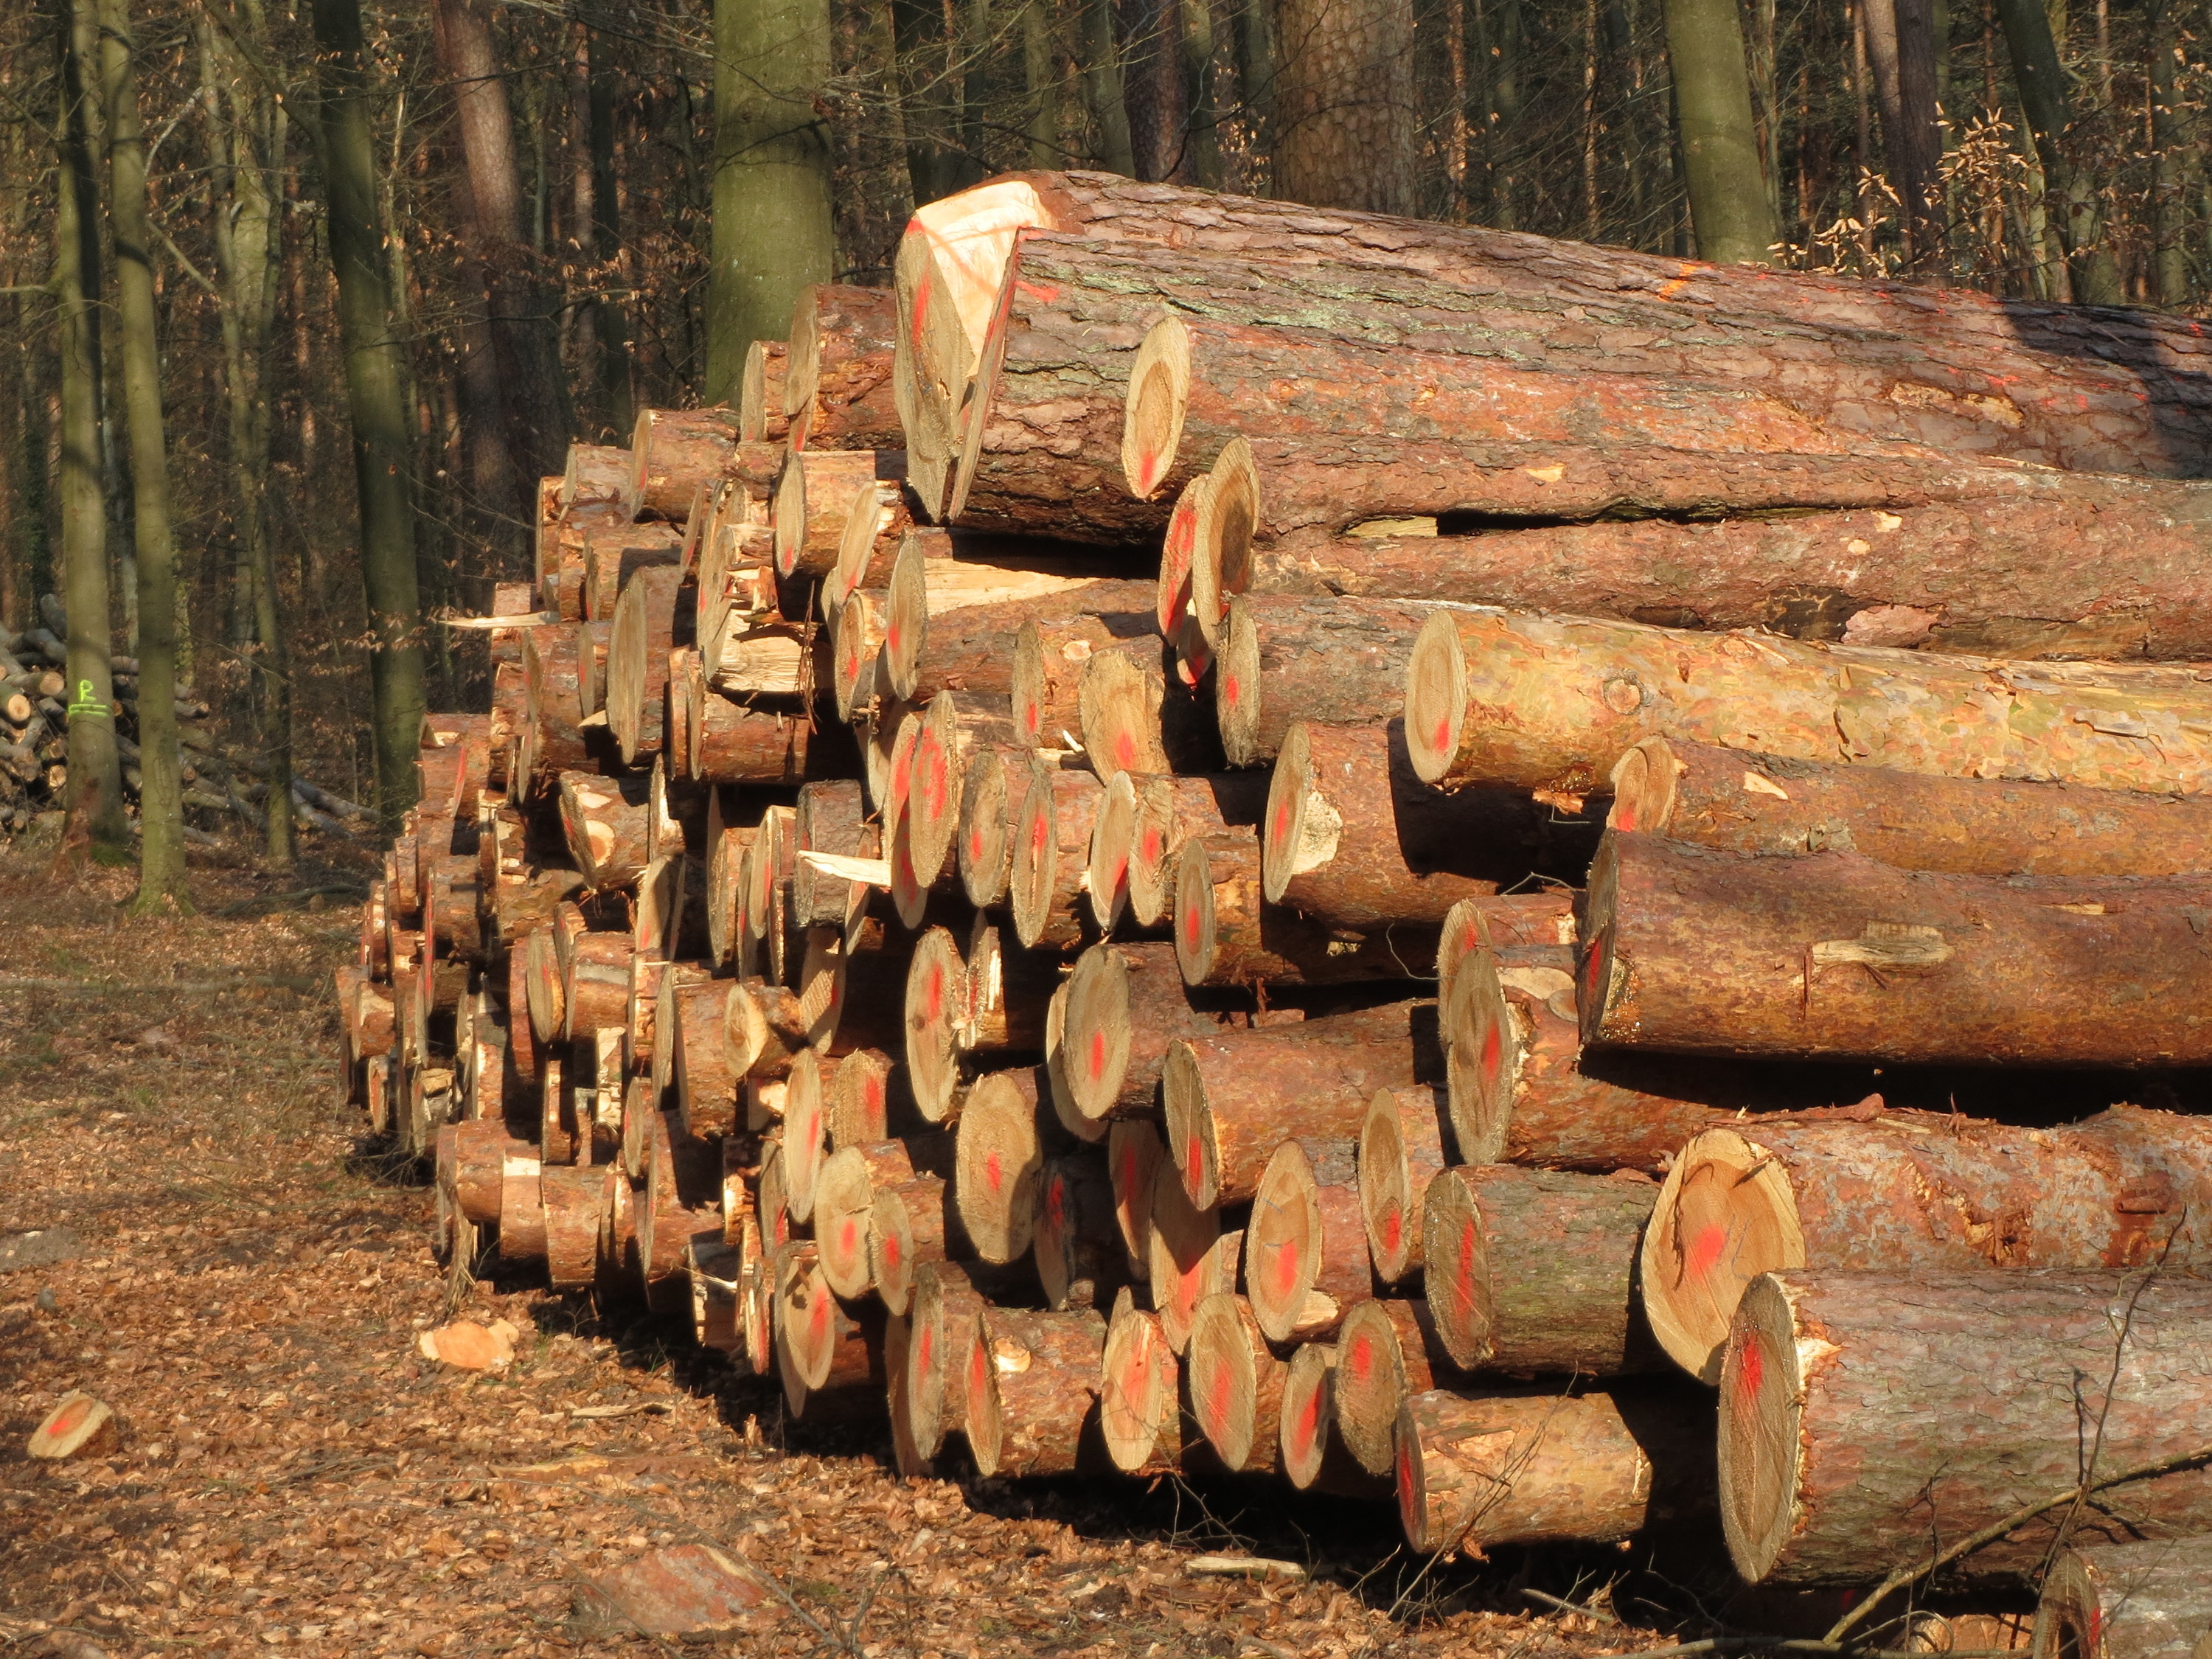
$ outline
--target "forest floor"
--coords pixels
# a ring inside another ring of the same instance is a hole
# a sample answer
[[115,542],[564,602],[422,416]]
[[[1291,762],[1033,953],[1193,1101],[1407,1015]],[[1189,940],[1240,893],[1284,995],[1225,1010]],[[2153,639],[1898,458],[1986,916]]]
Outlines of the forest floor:
[[[75,884],[50,880],[41,857],[0,849],[0,1655],[555,1655],[650,1652],[675,1644],[594,1629],[574,1611],[579,1587],[653,1547],[707,1541],[743,1554],[785,1597],[764,1627],[720,1646],[749,1654],[1260,1656],[1490,1655],[1522,1659],[1634,1651],[1679,1639],[1540,1605],[1528,1592],[1631,1602],[1638,1584],[1677,1613],[1633,1620],[1683,1632],[1685,1603],[1614,1550],[1430,1568],[1402,1552],[1389,1506],[1296,1499],[1272,1485],[896,1479],[885,1434],[786,1425],[778,1392],[663,1328],[603,1323],[588,1305],[522,1284],[463,1287],[466,1312],[519,1327],[518,1362],[501,1376],[453,1373],[417,1358],[416,1334],[446,1316],[448,1288],[431,1254],[433,1199],[417,1174],[380,1161],[338,1094],[329,970],[355,950],[352,904],[301,889],[360,883],[336,869],[268,880],[236,867],[195,870],[196,917],[126,921],[129,872],[95,871]],[[58,1395],[78,1387],[109,1401],[125,1425],[116,1450],[99,1461],[33,1463],[25,1438]],[[1192,1558],[1227,1551],[1296,1561],[1303,1583],[1194,1577]],[[63,1228],[58,1260],[9,1255],[13,1234]]]

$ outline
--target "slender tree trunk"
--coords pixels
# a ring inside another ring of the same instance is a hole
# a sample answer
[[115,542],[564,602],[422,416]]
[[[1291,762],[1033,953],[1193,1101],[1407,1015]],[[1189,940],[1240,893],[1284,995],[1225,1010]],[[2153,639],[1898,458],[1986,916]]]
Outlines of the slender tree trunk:
[[1521,201],[1519,161],[1522,152],[1522,72],[1525,45],[1522,0],[1477,0],[1477,20],[1488,88],[1486,153],[1490,177],[1488,222],[1498,229],[1518,228]]
[[831,70],[829,0],[717,0],[715,8],[716,121],[711,265],[708,280],[707,401],[735,403],[746,353],[753,340],[785,338],[799,289],[830,279],[835,270],[829,147],[816,100]]
[[99,415],[101,361],[98,298],[100,285],[96,188],[87,138],[91,93],[82,79],[94,34],[92,0],[76,0],[63,12],[58,173],[56,185],[55,280],[59,315],[59,483],[69,684],[67,808],[85,820],[95,859],[112,863],[128,858],[130,843],[112,714],[106,508]]
[[2081,303],[2118,306],[2124,301],[2117,261],[2103,243],[2094,182],[2075,167],[2065,145],[2070,120],[2065,82],[2050,17],[2040,0],[1997,0],[1996,9],[2005,33],[2023,108],[2047,185],[2063,201],[2057,231],[2067,256],[2074,299]]
[[1272,149],[1275,64],[1272,10],[1267,0],[1228,0],[1233,8],[1239,93],[1249,146],[1263,153]]
[[2148,82],[2153,156],[2154,290],[2158,305],[2172,309],[2188,303],[2187,262],[2183,234],[2187,217],[2184,198],[2190,161],[2185,114],[2177,100],[2176,62],[2179,49],[2175,18],[2177,0],[2154,0],[2149,21]]
[[1124,94],[1137,178],[1148,182],[1190,182],[1188,161],[1189,112],[1182,62],[1182,0],[1119,0]]
[[1279,10],[1283,76],[1274,146],[1276,190],[1279,196],[1319,205],[1410,215],[1417,207],[1416,136],[1413,68],[1414,28],[1413,0],[1284,0]]
[[1665,24],[1674,87],[1679,142],[1699,257],[1720,264],[1769,264],[1777,232],[1760,161],[1736,0],[1665,0]]
[[147,149],[137,105],[132,34],[125,0],[100,0],[101,84],[107,127],[110,193],[126,422],[133,478],[136,550],[140,587],[138,734],[142,780],[140,887],[132,908],[138,914],[191,906],[185,889],[180,761],[176,711],[179,606],[161,403],[155,298],[147,197]]
[[1053,37],[1054,11],[1048,0],[1028,0],[1023,14],[1024,84],[1030,111],[1027,126],[1029,160],[1032,167],[1048,168],[1064,166],[1066,160],[1059,144],[1060,90],[1057,55]]
[[1202,188],[1218,190],[1222,187],[1223,172],[1215,85],[1216,38],[1210,0],[1182,0],[1183,25],[1181,44],[1187,103],[1189,111],[1188,151],[1191,181]]
[[1126,177],[1137,176],[1121,57],[1115,39],[1113,0],[1080,0],[1084,47],[1084,85],[1098,145],[1098,162],[1105,170]]
[[615,155],[615,74],[604,44],[592,40],[587,30],[585,38],[589,46],[589,137],[592,185],[592,229],[601,291],[592,305],[599,351],[599,377],[615,434],[630,434],[635,422],[634,369],[629,345],[629,308],[622,296],[627,264],[621,236],[621,203]]
[[313,0],[313,25],[319,52],[320,118],[331,253],[337,280],[341,344],[345,358],[361,518],[362,565],[372,635],[373,732],[381,815],[392,829],[419,789],[415,761],[426,701],[404,377],[404,338],[395,329],[366,92],[359,0]]
[[966,187],[981,176],[961,151],[952,105],[952,51],[941,0],[890,0],[910,191],[917,208]]
[[1863,0],[1868,48],[1880,109],[1889,181],[1900,199],[1910,266],[1917,271],[1931,272],[1942,269],[1945,233],[1941,173],[1942,147],[1936,102],[1934,26],[1930,0]]

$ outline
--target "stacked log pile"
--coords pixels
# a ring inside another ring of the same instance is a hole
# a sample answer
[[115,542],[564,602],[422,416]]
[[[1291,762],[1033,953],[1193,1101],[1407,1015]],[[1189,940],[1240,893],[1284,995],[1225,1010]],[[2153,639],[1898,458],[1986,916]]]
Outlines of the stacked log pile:
[[2094,1618],[2123,1545],[2212,1531],[2212,1308],[2194,1274],[2212,1251],[2212,1129],[2177,1110],[2212,1054],[2212,503],[2194,381],[2155,366],[2212,357],[2189,325],[1701,265],[1076,174],[1012,176],[921,210],[889,291],[811,289],[786,342],[755,350],[741,409],[648,413],[629,450],[580,447],[543,491],[536,580],[498,592],[492,709],[425,724],[422,794],[340,978],[349,1085],[376,1126],[435,1164],[448,1249],[669,1315],[817,1420],[886,1413],[902,1471],[963,1453],[982,1474],[1243,1472],[1395,1503],[1417,1548],[1626,1540],[1717,1523],[1748,1580],[1861,1588],[1955,1547],[1963,1572],[2015,1580],[2058,1558],[2068,1619]]

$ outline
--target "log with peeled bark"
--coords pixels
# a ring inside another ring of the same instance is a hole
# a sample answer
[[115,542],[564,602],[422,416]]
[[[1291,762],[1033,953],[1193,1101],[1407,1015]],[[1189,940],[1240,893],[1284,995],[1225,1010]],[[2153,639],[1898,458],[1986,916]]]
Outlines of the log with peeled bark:
[[1221,1024],[1215,1011],[1193,1006],[1170,945],[1100,942],[1079,957],[1069,981],[1063,1050],[1071,1092],[1079,1112],[1093,1121],[1152,1114],[1158,1103],[1159,1078],[1170,1042],[1176,1037],[1211,1036]]
[[1184,1382],[1191,1412],[1223,1466],[1232,1472],[1264,1471],[1275,1468],[1281,1455],[1279,1415],[1288,1366],[1271,1351],[1249,1304],[1244,1297],[1220,1291],[1205,1297],[1193,1316],[1184,1361]]
[[2179,874],[2203,868],[2206,838],[2212,836],[2212,804],[2189,797],[2136,793],[2067,784],[1941,777],[1869,766],[1843,766],[1763,755],[1660,736],[1646,738],[1626,752],[1613,769],[1609,827],[1735,852],[1791,855],[1831,849],[1851,850],[1890,866],[1994,876],[2021,873],[2055,876]]
[[1070,950],[1083,941],[1089,906],[1082,885],[1087,872],[1090,836],[1103,802],[1103,787],[1095,773],[1060,769],[1035,757],[1017,818],[1010,878],[1011,906],[1017,939],[1030,949]]
[[2196,793],[2212,789],[2212,684],[2186,665],[2035,664],[1800,641],[1744,633],[1706,634],[1620,622],[1462,607],[1433,612],[1417,641],[1407,674],[1406,723],[1410,758],[1421,779],[1452,788],[1479,781],[1577,795],[1601,788],[1625,752],[1647,736],[1663,735],[1802,759],[1883,766],[1946,776],[2021,777],[2114,788]]
[[[1981,293],[1708,264],[1511,233],[1135,183],[1110,174],[1064,172],[1006,174],[918,213],[900,250],[902,319],[921,322],[914,279],[927,270],[939,275],[969,359],[983,339],[1017,235],[1024,226],[1081,237],[1172,271],[1180,259],[1210,260],[1231,278],[1206,287],[1262,294],[1270,317],[1304,323],[1292,301],[1310,294],[1315,325],[1334,328],[1372,309],[1345,304],[1346,265],[1382,291],[1439,290],[1449,313],[1477,315],[1496,335],[1486,354],[1570,374],[1636,369],[1730,384],[1787,380],[1792,405],[1806,417],[1856,432],[2080,470],[2196,477],[2207,471],[2207,437],[2182,363],[2200,365],[2209,347],[2201,323],[2152,313],[2053,306],[2033,308]],[[1177,309],[1199,310],[1197,284],[1187,284]],[[967,382],[957,377],[939,395],[957,401]],[[937,257],[927,264],[908,258],[913,243]]]
[[756,708],[712,689],[701,688],[690,706],[691,727],[688,744],[693,779],[709,783],[794,784],[814,776],[831,775],[843,764],[817,752],[819,734],[803,715]]
[[1046,1158],[1036,1189],[1036,1214],[1032,1227],[1032,1254],[1047,1305],[1054,1309],[1110,1307],[1115,1292],[1128,1281],[1128,1262],[1119,1228],[1112,1182],[1105,1164],[1095,1152],[1066,1154]]
[[745,444],[784,443],[788,438],[789,419],[785,411],[783,393],[788,362],[787,343],[758,339],[749,344],[739,381],[739,436]]
[[1446,1097],[1431,1084],[1376,1090],[1360,1123],[1358,1152],[1358,1194],[1370,1265],[1377,1279],[1387,1285],[1404,1282],[1424,1266],[1422,1217],[1425,1194],[1431,1182],[1449,1164],[1449,1113]]
[[1110,1318],[1100,1366],[1099,1401],[1101,1436],[1109,1456],[1118,1469],[1130,1475],[1151,1471],[1157,1467],[1164,1449],[1175,1444],[1180,1417],[1180,1366],[1162,1331],[1158,1316],[1126,1294],[1117,1298]]
[[[1749,1583],[1796,1586],[1863,1583],[1924,1559],[2039,1502],[2050,1505],[1952,1564],[1956,1575],[1989,1582],[2034,1577],[2057,1547],[2191,1536],[2212,1530],[2212,1449],[2208,1449],[2203,1402],[2212,1385],[2212,1285],[2182,1273],[1784,1271],[1756,1280],[1737,1310],[1720,1376],[1719,1486],[1723,1529],[1736,1571]],[[2078,1504],[2061,1501],[2079,1485],[2172,1459],[2181,1467],[2106,1487]]]
[[1674,1391],[1642,1390],[1575,1395],[1438,1389],[1409,1396],[1397,1420],[1396,1484],[1401,1524],[1410,1546],[1421,1553],[1474,1556],[1499,1544],[1613,1543],[1640,1532],[1710,1517],[1712,1498],[1713,1418],[1707,1400]]
[[1263,901],[1261,843],[1252,830],[1240,826],[1220,833],[1193,835],[1184,839],[1175,858],[1174,940],[1184,982],[1194,987],[1325,985],[1406,979],[1425,969],[1431,957],[1423,934],[1372,939],[1343,935]]
[[902,447],[903,441],[891,385],[896,327],[894,295],[890,289],[822,283],[804,288],[794,307],[779,399],[793,448],[863,450]]
[[1402,711],[1407,665],[1429,606],[1387,600],[1250,593],[1231,598],[1213,686],[1214,710],[1225,755],[1232,766],[1256,766],[1276,758],[1290,726],[1300,720],[1347,724],[1387,722]]
[[2212,1535],[2194,1538],[2070,1547],[2060,1552],[2042,1583],[2035,1632],[2035,1659],[2057,1659],[2070,1654],[2083,1659],[2197,1659],[2212,1649]]
[[1887,1063],[2201,1066],[2212,1060],[2212,1031],[2193,1012],[2212,994],[2212,945],[2203,935],[2212,877],[1986,877],[1894,869],[1851,853],[1768,859],[1710,850],[1649,836],[1609,834],[1592,868],[1584,922],[1589,947],[1580,1017],[1586,1044],[1751,1057],[1863,1057]]
[[1356,1164],[1357,1142],[1347,1137],[1285,1138],[1270,1157],[1259,1179],[1244,1243],[1243,1280],[1255,1318],[1270,1340],[1279,1343],[1313,1340],[1335,1330],[1350,1308],[1371,1296],[1373,1286],[1361,1217]]
[[701,486],[718,481],[738,438],[738,416],[725,407],[685,410],[646,409],[638,415],[630,447],[631,472],[629,503],[633,517],[684,521]]
[[1990,1267],[2062,1269],[2120,1268],[2160,1261],[2175,1273],[2198,1271],[2209,1251],[2190,1220],[2212,1205],[2212,1125],[2196,1116],[2120,1106],[2076,1124],[2033,1131],[1923,1113],[1879,1114],[1864,1121],[1753,1121],[1707,1130],[1680,1149],[1662,1188],[1640,1250],[1639,1294],[1654,1335],[1680,1365],[1711,1382],[1717,1373],[1732,1317],[1747,1287],[1763,1273],[1806,1269],[1947,1273]]
[[1356,1136],[1376,1089],[1407,1086],[1441,1076],[1433,1002],[1408,1000],[1282,1025],[1174,1040],[1161,1073],[1167,1143],[1192,1201],[1200,1206],[1243,1201],[1254,1196],[1268,1158],[1279,1142],[1289,1138]]
[[1376,1298],[1354,1305],[1337,1334],[1335,1372],[1333,1390],[1336,1431],[1355,1462],[1370,1474],[1388,1475],[1393,1473],[1395,1431],[1405,1403],[1411,1396],[1455,1380],[1453,1363],[1437,1334],[1426,1302]]
[[848,520],[863,485],[896,481],[905,476],[906,456],[901,450],[792,451],[788,453],[775,491],[773,507],[775,568],[779,577],[787,581],[800,577],[818,580],[827,577],[836,564]]
[[1193,1206],[1173,1161],[1162,1158],[1156,1170],[1151,1199],[1147,1279],[1152,1304],[1172,1351],[1185,1353],[1196,1310],[1208,1297],[1236,1289],[1243,1249],[1243,1229],[1224,1229],[1220,1207]]
[[666,726],[666,697],[671,650],[680,642],[673,635],[680,610],[678,591],[684,577],[679,568],[665,566],[641,570],[626,584],[615,608],[614,629],[610,640],[604,702],[609,726],[626,765],[660,751]]
[[1223,770],[1224,762],[1212,712],[1206,701],[1170,670],[1158,640],[1146,636],[1094,652],[1085,662],[1078,689],[1078,735],[1094,770],[1103,778],[1120,770],[1146,774],[1203,774]]
[[981,1316],[980,1367],[971,1361],[963,1426],[980,1474],[1018,1476],[1070,1474],[1090,1462],[1100,1366],[1107,1330],[1105,1318],[1091,1310],[1043,1312],[986,1306]]
[[1508,1167],[1464,1165],[1443,1171],[1427,1188],[1423,1214],[1426,1302],[1437,1331],[1454,1362],[1468,1370],[1547,1371],[1601,1376],[1652,1369],[1664,1363],[1637,1309],[1636,1268],[1642,1231],[1660,1189],[1649,1178],[1600,1176]]
[[1046,1148],[1040,1125],[1039,1079],[1034,1067],[987,1073],[969,1091],[961,1108],[956,1130],[955,1204],[962,1227],[981,1260],[999,1266],[1016,1261],[1030,1252],[1033,1243],[1037,1189],[1042,1178]]

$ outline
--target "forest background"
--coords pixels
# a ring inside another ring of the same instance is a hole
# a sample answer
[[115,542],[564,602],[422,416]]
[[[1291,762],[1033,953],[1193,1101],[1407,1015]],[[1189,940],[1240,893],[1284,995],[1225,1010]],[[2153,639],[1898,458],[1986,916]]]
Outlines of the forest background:
[[[96,650],[137,659],[143,708],[165,673],[211,704],[249,763],[397,811],[410,795],[415,713],[481,703],[482,648],[435,619],[486,609],[492,583],[528,576],[537,478],[559,471],[570,441],[626,442],[637,410],[729,398],[749,340],[781,337],[797,285],[825,279],[883,285],[913,208],[1009,168],[1070,167],[1709,258],[1969,286],[2012,298],[2203,310],[2212,285],[2212,173],[2205,159],[2206,0],[31,0],[0,9],[0,623],[34,626],[40,595],[68,593],[70,679]],[[174,777],[162,777],[149,714],[143,779],[149,900],[182,883]],[[71,720],[70,788],[97,769],[97,720]]]

